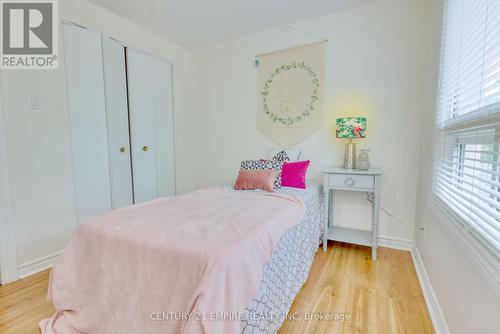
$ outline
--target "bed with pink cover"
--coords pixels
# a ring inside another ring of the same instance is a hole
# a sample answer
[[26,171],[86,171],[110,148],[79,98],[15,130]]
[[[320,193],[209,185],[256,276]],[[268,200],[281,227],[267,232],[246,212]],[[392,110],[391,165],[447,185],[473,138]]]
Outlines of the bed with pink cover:
[[306,189],[283,188],[274,193],[247,191],[235,191],[228,187],[201,190],[179,196],[161,199],[117,210],[90,220],[80,225],[65,251],[58,259],[51,274],[48,297],[57,311],[53,316],[40,322],[41,332],[47,334],[116,333],[275,333],[281,325],[296,295],[307,278],[320,238],[323,199],[320,185],[312,183]]

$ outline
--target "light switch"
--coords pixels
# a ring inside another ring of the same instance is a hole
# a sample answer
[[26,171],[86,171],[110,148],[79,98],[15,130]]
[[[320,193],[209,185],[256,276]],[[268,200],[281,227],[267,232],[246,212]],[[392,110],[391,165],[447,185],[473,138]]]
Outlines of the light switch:
[[27,108],[31,110],[40,110],[39,96],[35,95],[28,95],[27,98]]

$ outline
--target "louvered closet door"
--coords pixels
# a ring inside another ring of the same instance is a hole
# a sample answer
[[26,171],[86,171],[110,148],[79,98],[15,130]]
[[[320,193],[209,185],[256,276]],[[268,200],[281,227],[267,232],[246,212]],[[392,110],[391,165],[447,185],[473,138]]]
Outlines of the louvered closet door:
[[132,177],[129,138],[128,106],[127,99],[127,86],[125,58],[125,47],[118,42],[108,37],[102,36],[102,45],[106,106],[109,158],[109,162],[111,185],[111,192],[112,208],[115,209],[133,204]]
[[99,33],[73,25],[63,24],[64,59],[66,74],[68,109],[71,137],[72,158],[75,192],[75,197],[78,221],[107,212],[111,210],[110,180],[109,175],[107,133],[102,59],[101,38]]
[[172,103],[172,76],[171,65],[155,58],[132,49],[127,48],[127,71],[132,161],[134,197],[136,203],[142,202],[164,196],[175,194],[174,165],[173,126]]

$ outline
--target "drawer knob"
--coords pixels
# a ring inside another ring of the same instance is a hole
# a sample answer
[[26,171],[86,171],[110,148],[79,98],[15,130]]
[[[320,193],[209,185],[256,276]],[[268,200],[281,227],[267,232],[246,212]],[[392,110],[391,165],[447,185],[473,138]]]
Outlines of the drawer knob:
[[346,180],[345,178],[344,184],[347,186],[353,186],[355,184],[355,180],[351,178],[347,178]]

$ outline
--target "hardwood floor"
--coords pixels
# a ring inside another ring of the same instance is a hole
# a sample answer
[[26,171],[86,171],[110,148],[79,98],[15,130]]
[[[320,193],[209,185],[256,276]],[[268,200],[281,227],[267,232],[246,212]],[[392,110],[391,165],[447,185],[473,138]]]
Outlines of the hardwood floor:
[[40,333],[38,327],[38,323],[41,319],[49,317],[53,314],[54,310],[50,303],[46,300],[49,272],[47,270],[40,273],[0,287],[0,333],[5,334],[23,334]]
[[293,303],[290,313],[296,312],[303,317],[308,312],[312,314],[331,313],[349,314],[352,320],[306,321],[287,320],[278,333],[313,333],[317,334],[330,333],[367,333],[371,334],[412,333],[419,334],[434,333],[432,324],[412,261],[410,253],[386,248],[379,248],[377,261],[371,262],[370,248],[341,243],[334,243],[328,247],[327,253],[318,252],[309,276],[308,280]]
[[[378,333],[382,334],[403,333],[414,333],[419,334],[434,333],[432,325],[409,252],[380,248],[377,262],[370,261],[370,248],[339,243],[329,244],[328,253],[318,251],[308,280],[295,300],[290,311],[290,319],[286,321],[278,334],[298,333],[302,334],[311,333],[320,334],[325,333]],[[9,334],[39,333],[37,325],[40,319],[50,316],[55,311],[46,300],[46,294],[48,282],[48,270],[28,278],[0,287],[0,333]],[[315,317],[340,317],[347,316],[350,320],[305,320],[306,316]]]

